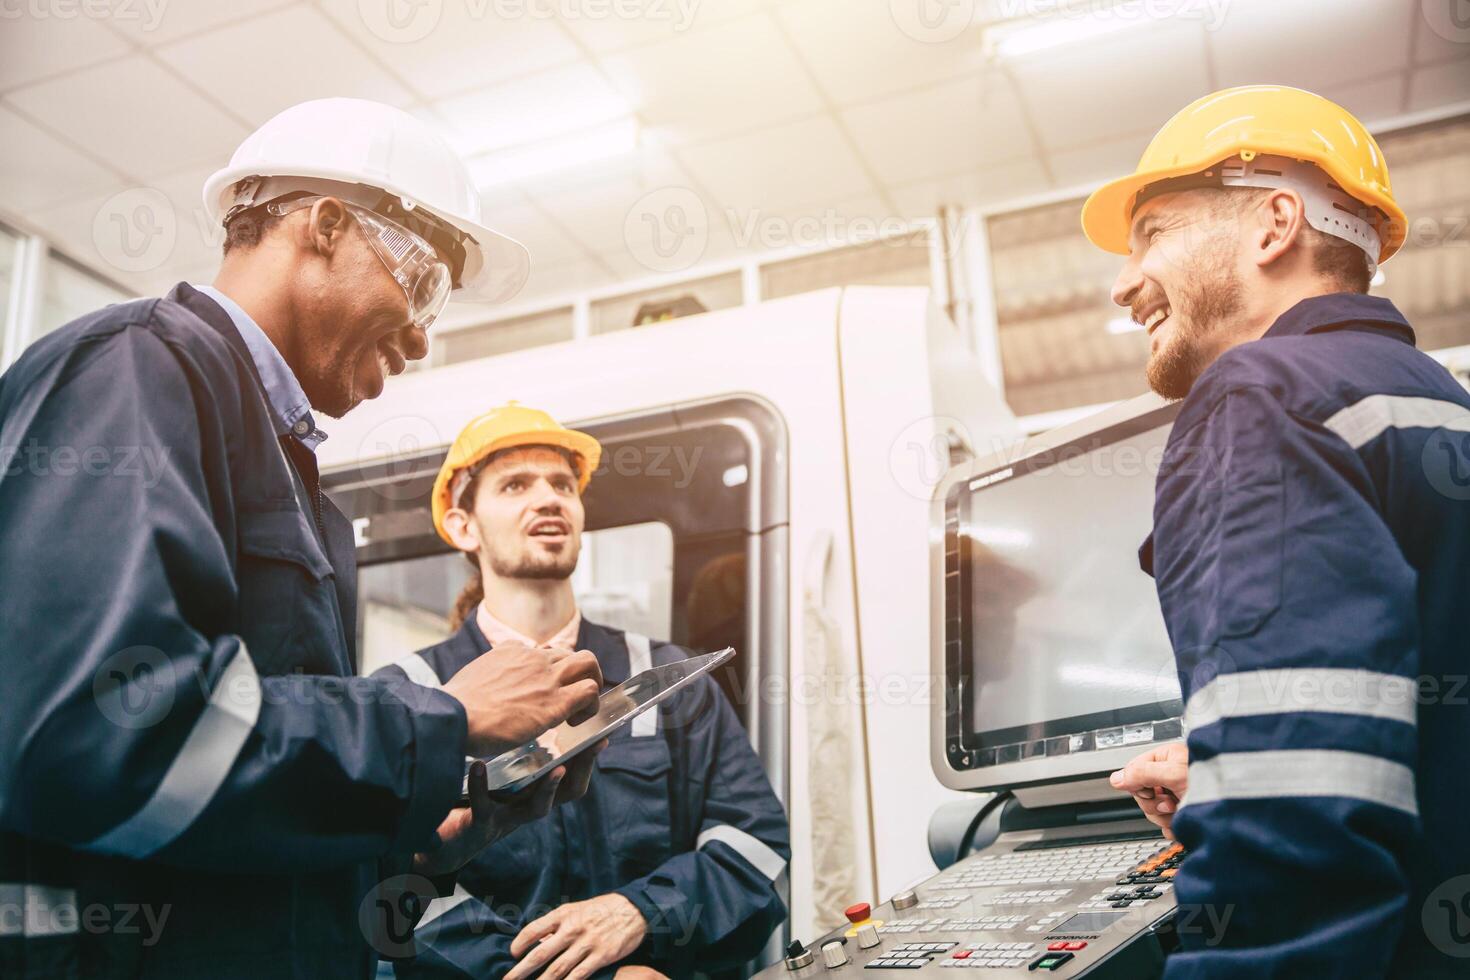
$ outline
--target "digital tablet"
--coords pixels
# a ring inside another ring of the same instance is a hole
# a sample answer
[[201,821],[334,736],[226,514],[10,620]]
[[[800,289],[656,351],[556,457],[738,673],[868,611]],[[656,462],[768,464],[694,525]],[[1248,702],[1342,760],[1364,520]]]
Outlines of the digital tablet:
[[[592,718],[575,726],[564,724],[548,731],[539,739],[486,760],[489,790],[497,796],[513,795],[529,786],[542,776],[594,745],[643,712],[654,707],[691,683],[697,678],[734,657],[734,648],[728,647],[723,650],[648,669],[637,674],[601,695],[597,712]],[[468,803],[468,769],[475,759],[467,759],[461,803]]]

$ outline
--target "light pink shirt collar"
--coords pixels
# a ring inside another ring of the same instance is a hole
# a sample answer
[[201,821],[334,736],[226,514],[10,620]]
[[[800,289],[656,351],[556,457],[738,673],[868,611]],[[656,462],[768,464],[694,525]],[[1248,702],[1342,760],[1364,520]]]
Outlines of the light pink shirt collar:
[[540,646],[574,650],[580,629],[581,621],[580,611],[575,611],[568,623],[564,626],[544,644],[539,643],[507,625],[492,615],[483,601],[477,606],[476,617],[477,625],[492,647],[510,643],[516,643],[535,648]]

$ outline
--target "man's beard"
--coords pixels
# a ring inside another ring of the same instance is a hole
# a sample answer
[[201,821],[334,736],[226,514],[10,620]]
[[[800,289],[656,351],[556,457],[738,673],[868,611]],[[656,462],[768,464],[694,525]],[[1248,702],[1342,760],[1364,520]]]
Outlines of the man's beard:
[[1227,322],[1244,307],[1243,283],[1230,264],[1230,250],[1223,235],[1218,247],[1203,247],[1185,281],[1176,290],[1175,301],[1171,301],[1171,335],[1158,353],[1150,357],[1145,371],[1151,389],[1166,399],[1177,400],[1186,397],[1196,380],[1216,358]]
[[490,559],[491,570],[498,578],[529,580],[565,580],[573,574],[578,563],[578,549],[568,547],[564,553],[539,557],[523,554],[513,559],[507,559],[498,555],[492,555]]

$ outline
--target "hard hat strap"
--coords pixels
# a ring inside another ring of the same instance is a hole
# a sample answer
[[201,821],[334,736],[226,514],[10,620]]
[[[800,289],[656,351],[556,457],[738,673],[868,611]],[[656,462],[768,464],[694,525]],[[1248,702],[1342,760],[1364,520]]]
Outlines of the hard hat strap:
[[1140,192],[1134,205],[1134,210],[1148,200],[1161,194],[1207,187],[1238,187],[1296,190],[1301,196],[1305,206],[1304,219],[1316,230],[1348,242],[1362,249],[1367,258],[1369,276],[1375,274],[1381,249],[1381,237],[1371,217],[1377,212],[1344,191],[1327,173],[1311,163],[1278,156],[1258,155],[1247,161],[1240,157],[1230,158],[1201,173],[1158,181]]
[[454,287],[459,288],[466,257],[466,242],[474,243],[474,239],[433,214],[379,188],[368,185],[327,179],[287,176],[254,176],[237,181],[234,188],[234,201],[225,214],[223,223],[226,227],[241,213],[287,196],[304,194],[330,196],[377,213],[404,226],[427,241],[446,258]]

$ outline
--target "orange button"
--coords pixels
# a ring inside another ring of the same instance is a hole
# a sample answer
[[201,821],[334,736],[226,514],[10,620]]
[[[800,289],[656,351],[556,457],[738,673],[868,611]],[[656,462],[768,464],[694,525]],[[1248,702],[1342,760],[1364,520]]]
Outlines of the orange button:
[[867,903],[857,903],[845,909],[844,913],[847,918],[855,924],[865,921],[871,917],[871,906]]
[[1177,874],[1178,868],[1170,868],[1160,872],[1161,877],[1166,878],[1172,878]]

